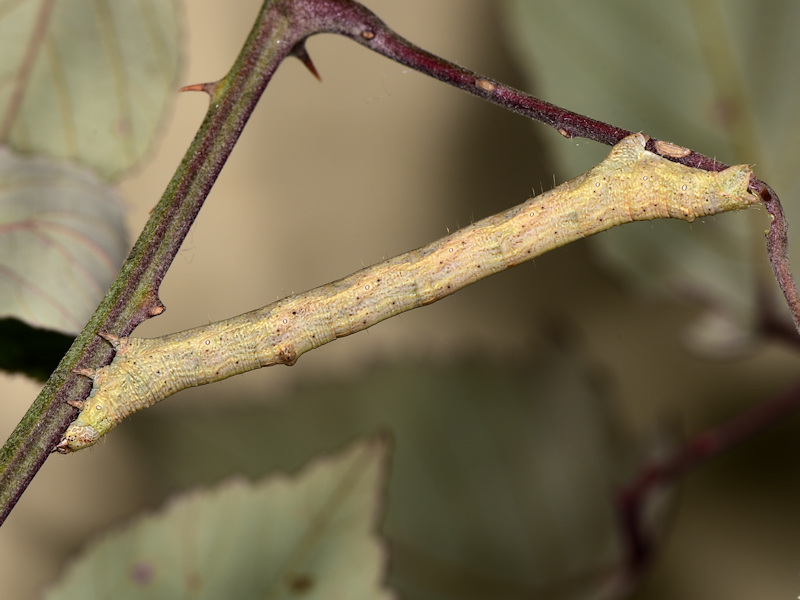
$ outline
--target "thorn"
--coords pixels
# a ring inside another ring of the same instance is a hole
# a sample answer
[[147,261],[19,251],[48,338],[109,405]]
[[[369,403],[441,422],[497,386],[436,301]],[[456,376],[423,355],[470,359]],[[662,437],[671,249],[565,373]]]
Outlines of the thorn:
[[305,65],[318,81],[322,81],[320,76],[309,55],[305,47],[304,41],[296,45],[291,54],[300,60]]
[[210,96],[212,96],[218,82],[212,82],[210,83],[205,83],[188,85],[183,87],[179,89],[179,92],[198,91],[206,92]]
[[99,332],[98,335],[104,339],[116,350],[119,348],[120,342],[120,338],[112,334],[108,333]]
[[161,301],[156,292],[151,291],[147,293],[146,298],[147,302],[147,306],[146,310],[148,319],[162,314],[167,309]]
[[78,409],[82,410],[84,406],[84,401],[80,400],[66,400],[66,403]]
[[90,379],[94,381],[96,373],[96,370],[92,369],[73,369],[73,373],[83,376]]

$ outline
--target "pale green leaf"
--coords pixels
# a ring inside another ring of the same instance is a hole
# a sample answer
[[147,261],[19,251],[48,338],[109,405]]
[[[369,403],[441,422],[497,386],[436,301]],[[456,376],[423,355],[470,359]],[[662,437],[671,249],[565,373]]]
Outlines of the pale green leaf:
[[334,457],[319,459],[296,476],[274,475],[260,483],[230,482],[213,491],[198,492],[176,499],[166,510],[141,520],[93,545],[69,571],[63,581],[46,596],[47,600],[72,599],[92,600],[113,598],[117,600],[191,598],[196,600],[290,598],[309,600],[341,598],[351,600],[393,598],[393,594],[382,584],[388,554],[374,531],[380,512],[387,446],[382,437],[356,443]]
[[0,140],[16,150],[70,159],[90,167],[106,177],[114,177],[135,164],[149,148],[169,102],[175,96],[179,57],[178,1],[174,0],[152,2],[67,0],[5,0],[0,3],[0,103]]
[[73,334],[82,328],[113,279],[128,249],[122,202],[110,187],[85,170],[63,163],[40,158],[22,158],[0,147],[0,317],[14,317],[34,326]]
[[[800,138],[800,36],[800,2],[760,4],[749,1],[632,3],[623,1],[569,0],[557,3],[540,0],[506,0],[503,5],[512,47],[529,79],[529,87],[540,97],[583,114],[692,148],[728,163],[754,163],[756,175],[773,185],[785,205],[790,222],[800,219],[800,184],[792,164]],[[766,270],[763,234],[767,220],[750,214],[725,215],[689,226],[665,221],[621,227],[590,240],[606,263],[633,283],[658,293],[695,299],[719,312],[719,318],[740,329],[717,338],[722,345],[751,327],[756,307],[756,272]],[[563,177],[572,176],[606,153],[606,148],[586,141],[567,142],[555,134],[548,137],[553,151],[564,167]],[[793,244],[793,263],[800,263],[800,246]],[[707,345],[715,334],[708,332]]]
[[[405,597],[435,599],[533,597],[545,590],[560,598],[576,597],[607,582],[621,562],[622,540],[614,504],[618,486],[629,479],[632,465],[641,457],[615,427],[607,404],[595,389],[580,359],[554,345],[517,366],[476,363],[409,365],[375,368],[353,381],[307,386],[295,393],[275,399],[276,408],[258,410],[246,407],[200,412],[190,400],[182,410],[149,410],[115,431],[116,435],[141,422],[140,448],[164,485],[182,487],[213,480],[234,469],[258,475],[263,469],[292,468],[317,453],[381,426],[391,428],[395,445],[385,533],[393,547],[390,581]],[[219,399],[220,408],[231,398]]]

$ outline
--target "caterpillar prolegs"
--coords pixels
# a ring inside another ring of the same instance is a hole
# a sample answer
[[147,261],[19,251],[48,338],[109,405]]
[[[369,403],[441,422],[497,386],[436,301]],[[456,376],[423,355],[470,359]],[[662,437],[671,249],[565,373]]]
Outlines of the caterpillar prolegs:
[[65,453],[90,446],[127,416],[185,388],[217,381],[246,371],[275,364],[293,364],[301,354],[337,338],[358,332],[394,315],[433,302],[483,278],[568,243],[624,223],[670,217],[691,221],[695,218],[748,207],[758,202],[747,190],[752,170],[746,165],[737,165],[720,172],[708,172],[677,164],[645,150],[646,136],[637,133],[622,140],[600,164],[574,179],[502,213],[483,219],[431,244],[364,269],[338,281],[284,299],[260,309],[227,320],[153,339],[104,337],[117,349],[112,363],[93,372],[80,371],[93,379],[93,387],[87,401],[73,403],[83,409],[56,448]]

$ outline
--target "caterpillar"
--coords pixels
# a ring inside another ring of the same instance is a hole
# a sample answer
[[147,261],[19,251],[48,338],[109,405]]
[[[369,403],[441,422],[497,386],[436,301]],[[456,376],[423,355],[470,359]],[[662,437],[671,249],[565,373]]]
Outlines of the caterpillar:
[[691,221],[695,218],[749,207],[758,201],[747,189],[752,172],[748,165],[736,165],[719,172],[708,172],[678,164],[645,150],[646,136],[634,133],[618,143],[601,163],[576,178],[504,212],[483,219],[433,243],[366,268],[337,281],[223,321],[153,339],[121,338],[101,333],[117,351],[111,363],[95,371],[77,371],[93,379],[93,387],[85,402],[72,401],[81,411],[56,448],[63,454],[90,446],[129,415],[186,388],[213,382],[247,371],[276,364],[293,365],[300,355],[335,339],[352,334],[399,313],[431,303],[481,279],[573,241],[631,221],[673,218]]

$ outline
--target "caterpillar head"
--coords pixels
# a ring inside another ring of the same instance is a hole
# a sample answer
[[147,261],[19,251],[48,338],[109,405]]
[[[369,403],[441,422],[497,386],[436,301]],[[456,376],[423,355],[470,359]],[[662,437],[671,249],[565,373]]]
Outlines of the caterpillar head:
[[114,421],[109,414],[106,403],[93,401],[91,395],[78,417],[66,430],[62,439],[56,447],[57,451],[64,454],[76,451],[93,445],[115,425]]
[[96,430],[91,425],[81,424],[76,420],[67,429],[62,439],[56,447],[57,451],[63,454],[67,454],[90,446],[94,444],[99,440],[100,436]]

